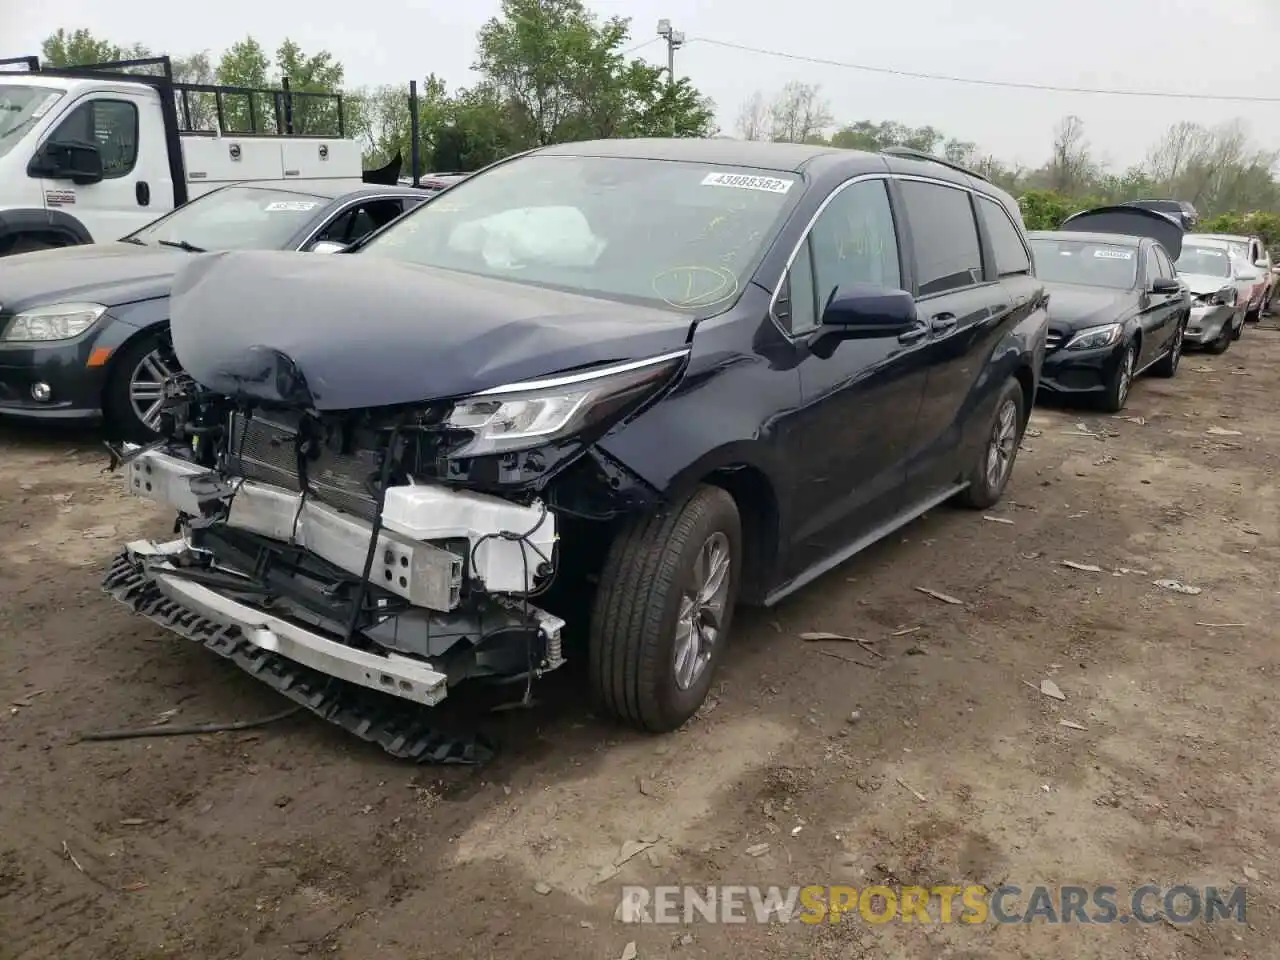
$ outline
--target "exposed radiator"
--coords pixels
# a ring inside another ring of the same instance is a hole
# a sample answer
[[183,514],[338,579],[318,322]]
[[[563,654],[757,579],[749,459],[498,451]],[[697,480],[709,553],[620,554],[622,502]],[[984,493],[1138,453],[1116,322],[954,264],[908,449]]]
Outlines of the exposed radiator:
[[[240,472],[247,478],[301,492],[303,488],[298,475],[296,447],[297,427],[285,419],[259,415],[248,417],[238,412],[231,415],[229,454],[237,461]],[[325,447],[314,459],[308,460],[306,474],[308,492],[321,502],[365,519],[372,519],[376,506],[372,489],[379,467],[374,458],[340,454]]]

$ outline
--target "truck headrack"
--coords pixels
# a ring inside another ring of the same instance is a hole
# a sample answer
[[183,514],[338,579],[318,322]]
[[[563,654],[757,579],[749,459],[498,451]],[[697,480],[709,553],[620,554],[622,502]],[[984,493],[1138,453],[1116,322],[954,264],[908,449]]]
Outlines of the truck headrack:
[[86,79],[111,78],[146,84],[161,92],[163,99],[173,106],[175,123],[179,131],[186,134],[291,137],[346,137],[342,93],[293,90],[288,77],[281,78],[280,88],[267,88],[183,82],[175,79],[171,59],[167,56],[130,59],[66,67],[44,66],[37,55],[0,59],[0,73],[26,72]]

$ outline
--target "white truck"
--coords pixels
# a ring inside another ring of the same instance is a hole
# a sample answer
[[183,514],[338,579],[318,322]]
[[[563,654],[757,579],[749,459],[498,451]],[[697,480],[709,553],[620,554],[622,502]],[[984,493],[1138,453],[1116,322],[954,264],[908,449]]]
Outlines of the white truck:
[[119,239],[188,200],[230,182],[349,180],[355,189],[363,182],[394,183],[399,169],[363,172],[361,144],[345,135],[341,94],[290,91],[286,79],[278,90],[174,82],[169,57],[114,62],[74,68],[43,68],[35,56],[0,61],[0,256],[37,249]]

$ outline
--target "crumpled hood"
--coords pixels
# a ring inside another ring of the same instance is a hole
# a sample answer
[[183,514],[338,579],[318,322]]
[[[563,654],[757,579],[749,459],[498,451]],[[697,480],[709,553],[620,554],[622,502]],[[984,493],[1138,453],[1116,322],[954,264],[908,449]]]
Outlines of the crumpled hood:
[[1132,291],[1120,291],[1090,286],[1049,282],[1044,285],[1049,294],[1048,314],[1051,326],[1074,330],[1124,320],[1137,306],[1137,293]]
[[1186,283],[1192,293],[1198,295],[1212,294],[1226,288],[1235,286],[1231,278],[1194,274],[1179,274],[1180,278]]
[[167,295],[173,274],[192,259],[193,254],[172,248],[121,243],[104,243],[73,246],[0,257],[0,303],[9,313],[44,304],[64,302],[95,302],[111,307]]
[[243,251],[211,254],[191,261],[174,278],[170,317],[173,348],[186,373],[205,387],[232,396],[335,410],[389,406],[450,397],[597,363],[642,358],[678,349],[687,342],[692,320],[683,314],[355,254],[319,255],[307,253]]

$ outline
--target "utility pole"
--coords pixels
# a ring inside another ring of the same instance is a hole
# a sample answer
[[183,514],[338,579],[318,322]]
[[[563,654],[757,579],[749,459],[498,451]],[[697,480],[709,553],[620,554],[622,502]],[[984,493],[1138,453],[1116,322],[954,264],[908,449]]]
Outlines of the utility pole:
[[668,55],[668,86],[673,86],[675,82],[674,65],[675,51],[685,43],[685,34],[681,31],[674,30],[669,19],[660,19],[657,28],[657,35],[665,39]]

